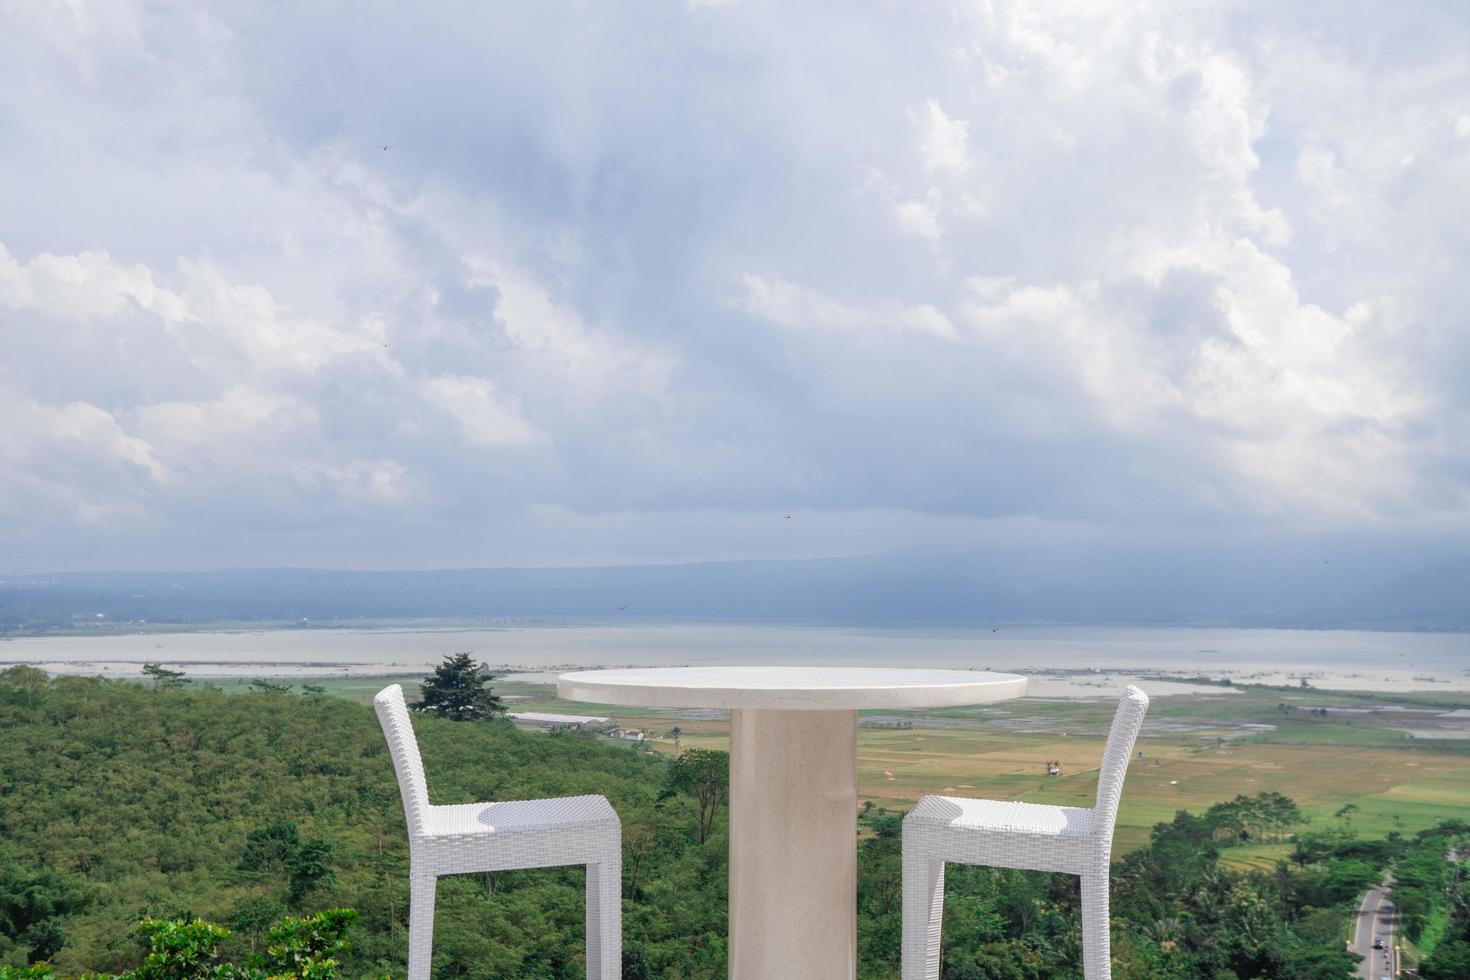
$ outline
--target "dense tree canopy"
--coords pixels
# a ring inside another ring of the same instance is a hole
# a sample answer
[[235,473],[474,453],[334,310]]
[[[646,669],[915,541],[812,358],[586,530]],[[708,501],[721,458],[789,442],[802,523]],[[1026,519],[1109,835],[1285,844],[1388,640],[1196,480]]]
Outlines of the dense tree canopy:
[[[247,964],[264,952],[281,917],[351,907],[360,916],[349,946],[332,955],[342,977],[401,975],[406,958],[407,842],[391,761],[370,707],[333,698],[268,691],[228,695],[203,685],[154,687],[84,678],[52,678],[16,667],[0,678],[0,963],[17,967],[49,957],[59,975],[138,970],[150,948],[135,932],[138,921],[221,923],[209,956],[219,963]],[[1116,862],[1112,895],[1116,978],[1348,978],[1355,967],[1340,938],[1362,888],[1392,867],[1427,898],[1422,920],[1444,933],[1423,975],[1454,976],[1470,943],[1455,848],[1463,846],[1454,827],[1408,840],[1362,841],[1341,827],[1296,837],[1290,859],[1269,870],[1238,874],[1221,868],[1219,854],[1243,836],[1283,836],[1291,802],[1261,796],[1227,801],[1198,816],[1182,812],[1155,829],[1150,844]],[[728,834],[724,809],[699,800],[722,802],[725,759],[718,753],[675,762],[607,741],[522,732],[505,725],[465,725],[420,713],[414,716],[434,803],[602,793],[618,808],[624,832],[625,978],[723,978]],[[582,870],[572,867],[446,878],[439,887],[434,975],[485,978],[576,978],[583,974]],[[1067,876],[952,866],[946,883],[945,978],[1067,978],[1081,975],[1077,884]],[[866,980],[897,978],[901,903],[899,814],[863,813],[859,861],[860,976]]]

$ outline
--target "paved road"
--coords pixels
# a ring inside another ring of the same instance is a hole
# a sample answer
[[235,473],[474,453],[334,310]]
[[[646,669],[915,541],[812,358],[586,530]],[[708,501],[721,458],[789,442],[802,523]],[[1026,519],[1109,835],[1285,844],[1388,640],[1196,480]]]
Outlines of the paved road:
[[[1379,980],[1383,977],[1395,977],[1397,964],[1393,947],[1393,939],[1396,911],[1390,899],[1391,881],[1385,880],[1382,884],[1368,891],[1359,908],[1354,941],[1354,951],[1365,958],[1359,969],[1359,976]],[[1381,950],[1371,948],[1375,937],[1381,937],[1386,948]]]

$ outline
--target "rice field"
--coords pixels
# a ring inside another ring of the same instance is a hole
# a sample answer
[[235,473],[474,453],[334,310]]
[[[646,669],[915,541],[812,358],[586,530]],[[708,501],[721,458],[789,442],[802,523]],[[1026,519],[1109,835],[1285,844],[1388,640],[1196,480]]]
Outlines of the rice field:
[[[1452,710],[1470,707],[1464,694],[1353,694],[1240,686],[1218,692],[1155,697],[1130,771],[1119,816],[1115,852],[1144,844],[1152,827],[1182,809],[1197,812],[1236,795],[1276,790],[1294,799],[1315,827],[1348,827],[1369,838],[1395,831],[1410,833],[1451,817],[1470,821],[1470,739],[1413,739],[1401,728],[1422,726]],[[992,706],[861,716],[865,725],[913,724],[912,728],[862,727],[859,734],[858,772],[860,799],[887,810],[904,811],[926,792],[1088,806],[1096,791],[1096,771],[1113,705],[1101,698],[1023,699]],[[679,746],[728,749],[728,726],[718,712],[682,712],[576,704],[557,700],[550,685],[517,683],[512,677],[497,682],[497,692],[512,697],[514,710],[606,715],[624,726],[647,729],[651,751],[675,752],[671,729],[679,727]],[[352,677],[321,681],[333,695],[365,700],[391,678]],[[1271,867],[1283,845],[1262,845],[1231,850],[1231,864]],[[1061,762],[1060,776],[1046,775],[1048,761]],[[1348,818],[1333,816],[1348,803],[1358,807]],[[414,676],[391,677],[411,690]]]
[[[1351,695],[1243,688],[1219,695],[1191,694],[1156,698],[1129,773],[1117,828],[1118,853],[1145,843],[1152,827],[1183,809],[1198,813],[1217,802],[1273,789],[1294,799],[1315,827],[1349,828],[1368,838],[1394,832],[1411,833],[1452,817],[1470,821],[1470,741],[1450,739],[1416,740],[1395,727],[1406,709],[1440,713],[1462,706],[1454,698]],[[889,810],[906,811],[922,794],[935,793],[1086,806],[1094,801],[1097,768],[1113,706],[1104,700],[1050,701],[1024,699],[990,707],[909,715],[913,729],[863,728],[859,734],[858,771],[860,798]],[[656,737],[679,725],[681,746],[729,747],[724,720],[632,710],[620,723],[643,726]],[[1235,849],[1231,862],[1272,866],[1282,845]],[[537,701],[536,710],[592,710],[552,700]],[[1396,710],[1369,715],[1334,712],[1344,704],[1356,710],[1390,706]],[[656,751],[674,752],[672,738],[654,738]],[[1046,775],[1048,761],[1061,762],[1060,776]],[[1348,803],[1358,807],[1348,818],[1333,816]],[[1311,712],[1328,707],[1327,720]]]

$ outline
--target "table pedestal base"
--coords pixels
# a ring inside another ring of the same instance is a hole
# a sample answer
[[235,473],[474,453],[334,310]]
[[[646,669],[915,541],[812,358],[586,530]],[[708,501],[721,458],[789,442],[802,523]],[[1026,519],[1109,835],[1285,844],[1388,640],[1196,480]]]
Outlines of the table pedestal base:
[[856,711],[737,709],[731,711],[729,942],[729,976],[734,980],[852,980],[856,973]]

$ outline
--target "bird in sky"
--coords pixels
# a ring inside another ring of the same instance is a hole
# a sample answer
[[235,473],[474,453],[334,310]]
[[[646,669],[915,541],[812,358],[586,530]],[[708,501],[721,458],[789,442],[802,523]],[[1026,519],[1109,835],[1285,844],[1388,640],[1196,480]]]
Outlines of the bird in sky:
[[385,144],[386,145],[382,145],[382,151],[386,151],[390,149],[390,146]]

